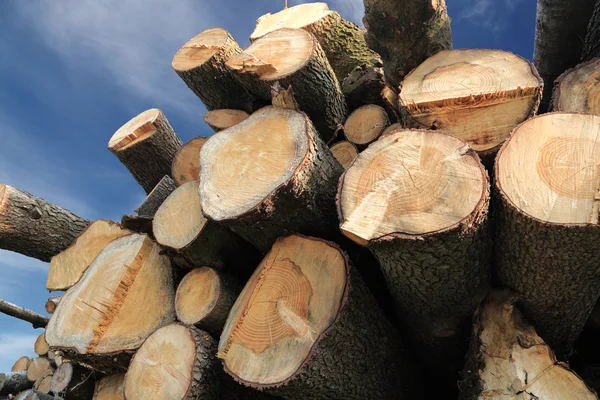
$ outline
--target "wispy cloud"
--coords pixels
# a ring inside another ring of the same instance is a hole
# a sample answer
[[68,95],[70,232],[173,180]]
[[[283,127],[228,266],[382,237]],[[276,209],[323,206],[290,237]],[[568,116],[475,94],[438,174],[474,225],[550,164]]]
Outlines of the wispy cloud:
[[0,371],[6,372],[10,370],[15,361],[20,357],[26,355],[34,358],[35,354],[33,350],[35,341],[37,338],[38,334],[29,334],[6,332],[8,333],[0,333]]
[[[507,12],[511,13],[522,0],[470,0],[466,2],[462,1],[462,10],[458,14],[457,22],[463,20],[468,20],[475,25],[486,27],[486,28],[496,32],[503,30],[507,25],[504,20],[506,11]],[[499,13],[499,11],[504,11],[504,13]]]

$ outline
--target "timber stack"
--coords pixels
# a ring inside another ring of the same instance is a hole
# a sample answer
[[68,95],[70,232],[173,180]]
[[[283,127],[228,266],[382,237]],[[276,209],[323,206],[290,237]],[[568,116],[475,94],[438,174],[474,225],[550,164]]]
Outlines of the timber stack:
[[588,40],[584,28],[592,13],[591,0],[582,8],[561,8],[552,0],[539,0],[535,63],[503,50],[451,49],[450,21],[444,0],[365,0],[365,31],[322,3],[306,3],[260,17],[245,49],[222,27],[202,31],[173,52],[172,68],[207,108],[203,120],[215,134],[183,141],[159,108],[148,109],[126,122],[108,139],[108,147],[147,194],[145,201],[119,223],[105,220],[91,221],[15,187],[0,184],[0,248],[49,262],[47,289],[54,292],[44,306],[50,318],[0,299],[0,311],[45,330],[31,346],[37,356],[22,355],[0,379],[0,399],[130,400],[239,399],[597,399],[600,352],[595,351],[600,317],[600,61],[597,50],[599,5],[589,25]]

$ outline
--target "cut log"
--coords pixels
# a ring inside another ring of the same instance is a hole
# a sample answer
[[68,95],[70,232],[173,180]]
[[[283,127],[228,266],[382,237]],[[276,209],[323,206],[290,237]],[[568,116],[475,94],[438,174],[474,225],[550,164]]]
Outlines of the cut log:
[[216,132],[226,129],[232,126],[237,124],[247,118],[248,118],[249,114],[245,111],[233,109],[220,109],[207,112],[203,117],[204,121]]
[[5,314],[22,320],[31,323],[34,329],[41,328],[45,327],[50,319],[42,315],[0,299],[0,312]]
[[33,389],[42,393],[46,394],[50,392],[50,386],[54,371],[52,369],[48,369],[50,370],[47,370],[37,379],[33,385]]
[[337,78],[341,82],[355,67],[374,59],[379,58],[378,54],[368,48],[364,36],[364,30],[353,23],[344,19],[335,11],[329,10],[325,2],[319,3],[307,3],[288,8],[274,14],[269,13],[259,18],[255,29],[250,37],[250,41],[255,41],[276,30],[284,28],[302,29],[314,35],[325,53]]
[[44,374],[48,370],[53,371],[50,362],[47,358],[43,357],[34,358],[28,367],[27,372],[27,379],[32,383],[38,380],[38,378]]
[[175,182],[176,186],[180,186],[185,183],[191,181],[198,180],[199,176],[199,158],[200,150],[208,138],[198,137],[191,140],[179,150],[174,160],[172,168],[172,175]]
[[505,292],[493,292],[478,310],[475,316],[470,348],[463,374],[465,380],[460,383],[462,400],[489,399],[599,399],[586,385],[565,363],[558,362],[552,350],[537,334],[535,328],[526,321],[515,304],[517,297]]
[[24,371],[26,371],[31,361],[31,359],[30,358],[26,356],[22,356],[15,362],[11,370],[11,372]]
[[364,149],[369,144],[376,140],[381,134],[390,124],[388,116],[384,108],[377,105],[369,104],[360,107],[352,112],[344,124],[344,132],[347,140]]
[[426,59],[439,51],[452,48],[452,41],[450,23],[446,7],[445,0],[364,0],[365,12],[363,22],[367,30],[365,38],[369,47],[378,53],[383,61],[386,81],[396,89],[403,77]]
[[242,53],[234,57],[226,63],[250,92],[263,99],[271,101],[271,87],[277,80],[284,89],[292,85],[295,98],[301,110],[308,114],[323,140],[328,141],[343,122],[347,114],[346,103],[339,84],[320,45],[310,33],[299,29],[282,29],[270,33],[257,40]]
[[[140,217],[153,218],[157,210],[164,201],[175,189],[177,185],[171,177],[166,174],[150,193],[140,207],[134,210]],[[184,146],[176,153],[180,155],[180,151],[186,146]],[[174,165],[176,162],[178,156],[175,156]]]
[[40,334],[36,340],[34,345],[34,349],[35,353],[39,356],[45,356],[48,354],[49,348],[47,341],[46,343],[45,334],[43,333],[41,334]]
[[172,61],[172,67],[179,76],[204,104],[208,111],[220,109],[237,109],[249,112],[253,111],[253,99],[240,84],[231,72],[225,67],[224,63],[237,54],[241,53],[241,49],[237,43],[226,30],[219,28],[211,28],[200,33],[188,41],[175,55]]
[[544,94],[539,108],[541,113],[547,112],[551,104],[552,90],[555,79],[566,70],[574,67],[580,62],[586,30],[592,14],[595,0],[537,0],[536,26],[533,61],[544,83]]
[[278,240],[248,282],[231,311],[220,340],[218,356],[222,359],[226,372],[247,386],[261,389],[270,389],[273,393],[288,399],[306,398],[317,399],[416,398],[413,390],[416,383],[409,373],[414,367],[409,360],[398,335],[377,307],[374,299],[350,265],[345,254],[335,244],[318,239],[294,235]]
[[[51,363],[54,364],[55,364],[56,354],[56,352],[52,350],[49,350],[46,356]],[[56,366],[58,366],[57,364]]]
[[167,256],[163,255],[160,246],[144,235],[134,234],[113,240],[101,251],[79,282],[66,292],[46,328],[46,339],[52,350],[64,351],[66,359],[86,362],[101,372],[123,371],[126,367],[132,352],[136,350],[154,330],[175,320],[174,303],[174,292],[171,266]]
[[386,136],[396,132],[404,129],[401,123],[394,123],[384,130],[380,136],[380,138],[386,137]]
[[55,255],[67,248],[89,225],[89,221],[74,214],[67,210],[11,186],[0,184],[0,249],[12,251],[47,262]]
[[186,400],[198,399],[215,400],[220,399],[220,385],[219,376],[222,370],[216,357],[217,343],[209,334],[193,327],[189,327],[179,324],[170,324],[158,330],[148,338],[133,357],[125,378],[124,389],[125,399]]
[[92,398],[94,392],[96,380],[95,378],[96,372],[70,362],[64,362],[55,372],[51,380],[50,391],[56,395],[66,400],[88,400]]
[[252,271],[257,264],[259,258],[255,249],[227,228],[214,222],[208,220],[204,217],[198,190],[198,181],[190,181],[177,188],[165,201],[157,212],[153,221],[153,231],[157,242],[166,248],[181,255],[193,265],[198,266],[209,266],[217,268],[225,268],[242,272],[249,267]]
[[495,260],[497,273],[501,283],[521,295],[522,310],[527,318],[533,322],[539,334],[561,359],[569,357],[574,342],[580,333],[600,294],[600,250],[597,244],[600,239],[599,218],[599,171],[597,167],[600,163],[600,116],[586,114],[553,113],[531,119],[518,127],[498,153],[494,175],[499,204],[495,243],[496,247]]
[[48,314],[53,314],[60,301],[62,297],[63,296],[51,296],[47,301],[45,304],[45,309]]
[[399,99],[399,107],[406,126],[441,130],[464,140],[481,155],[495,154],[515,126],[534,115],[537,109],[541,96],[543,84],[532,64],[523,58],[508,52],[497,50],[470,49],[443,51],[431,57],[405,77],[402,83]]
[[227,131],[212,137],[206,142],[201,153],[200,194],[202,209],[208,219],[221,223],[229,227],[265,254],[277,238],[295,232],[310,234],[327,238],[340,236],[336,227],[335,200],[336,185],[343,169],[317,135],[313,126],[305,115],[289,109],[266,107],[254,113],[251,117]]
[[148,194],[152,191],[165,175],[169,175],[175,154],[183,144],[181,140],[174,131],[161,110],[154,108],[145,111],[130,120],[115,132],[108,144],[108,149],[124,164],[135,179]]
[[112,241],[118,238],[131,234],[132,232],[126,229],[122,229],[120,225],[111,221],[101,220],[97,220],[90,225],[68,248],[55,256],[51,260],[46,286],[48,290],[55,291],[59,290],[64,291],[76,284],[82,277],[87,269],[101,251]]
[[103,378],[97,381],[96,384],[94,394],[92,400],[124,400],[124,382],[125,374],[115,374]]
[[380,139],[360,154],[340,180],[338,192],[338,211],[341,232],[357,243],[367,247],[377,258],[385,276],[400,319],[408,325],[412,339],[426,367],[433,373],[453,379],[460,369],[464,353],[463,345],[468,335],[467,327],[473,312],[489,288],[490,270],[490,248],[487,217],[490,196],[488,176],[475,152],[463,141],[449,135],[431,131],[401,130]]
[[341,87],[347,103],[349,111],[353,111],[359,107],[366,104],[379,104],[381,100],[380,96],[381,92],[386,85],[384,77],[383,66],[381,60],[377,59],[367,63],[362,64],[354,68],[345,78],[342,83]]
[[344,140],[334,144],[330,149],[333,155],[343,168],[347,169],[358,155],[358,150],[356,146],[352,143],[348,141]]
[[600,57],[600,1],[596,0],[593,13],[590,19],[582,53],[582,61],[588,61],[594,58]]
[[382,106],[386,111],[391,122],[396,122],[400,121],[400,112],[398,107],[398,103],[399,99],[397,92],[390,86],[386,85],[382,90],[380,94]]
[[57,400],[54,396],[47,394],[31,389],[22,392],[15,397],[14,400]]
[[213,268],[204,267],[195,269],[188,273],[179,284],[176,294],[175,305],[178,320],[187,325],[194,325],[209,332],[218,338],[221,333],[229,312],[241,289],[233,277],[218,274]]
[[32,382],[28,379],[25,371],[16,371],[18,372],[7,373],[9,374],[0,373],[0,395],[5,396],[11,394],[15,395],[22,391],[26,390],[32,387]]
[[553,96],[552,108],[555,111],[588,113],[600,115],[600,84],[600,57],[579,65],[573,69],[567,71],[560,76],[556,81]]
[[271,88],[272,106],[276,107],[280,107],[297,111],[300,111],[300,108],[295,98],[292,86],[285,88],[278,82],[275,82]]

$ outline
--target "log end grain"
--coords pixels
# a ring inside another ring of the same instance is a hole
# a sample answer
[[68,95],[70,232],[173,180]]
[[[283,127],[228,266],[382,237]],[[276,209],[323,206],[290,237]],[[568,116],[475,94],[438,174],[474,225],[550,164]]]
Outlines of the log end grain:
[[581,64],[563,73],[556,81],[553,96],[553,111],[588,113],[600,115],[600,83],[600,58],[597,58]]
[[201,321],[214,310],[221,293],[222,288],[220,278],[217,272],[211,268],[206,267],[193,270],[187,274],[179,284],[176,294],[175,307],[178,319],[185,324],[190,325],[195,325]]
[[237,124],[247,118],[248,118],[249,114],[243,110],[227,109],[221,109],[217,110],[213,110],[208,112],[203,116],[203,120],[216,132],[226,129],[232,126]]
[[329,148],[336,159],[344,169],[348,168],[356,158],[358,155],[358,150],[356,146],[352,143],[345,140],[337,142]]
[[94,394],[92,400],[125,400],[124,395],[124,384],[125,374],[116,374],[107,376],[97,381],[95,387]]
[[187,182],[197,180],[199,179],[199,164],[200,150],[208,138],[198,137],[191,140],[179,150],[174,159],[171,174],[176,185],[179,186]]
[[372,104],[368,104],[360,107],[351,113],[344,124],[344,132],[347,139],[356,145],[363,147],[376,140],[389,125],[390,123],[386,110],[380,106]]

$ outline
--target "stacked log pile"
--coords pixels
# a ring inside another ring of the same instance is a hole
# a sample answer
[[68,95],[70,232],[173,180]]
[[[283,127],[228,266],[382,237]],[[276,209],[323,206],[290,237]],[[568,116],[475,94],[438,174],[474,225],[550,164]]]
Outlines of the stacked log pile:
[[[0,311],[46,329],[32,345],[38,358],[19,357],[10,373],[0,374],[0,399],[341,399],[450,399],[454,398],[595,399],[597,394],[567,365],[583,329],[598,319],[590,318],[600,295],[600,114],[600,59],[592,59],[564,72],[553,87],[552,114],[537,115],[545,84],[532,62],[502,50],[451,50],[450,25],[444,1],[404,1],[402,11],[395,0],[365,1],[367,33],[321,3],[307,3],[260,17],[246,50],[222,27],[201,32],[176,51],[171,66],[208,109],[203,119],[216,134],[183,143],[159,108],[144,111],[117,129],[107,146],[148,195],[144,203],[120,222],[89,221],[19,189],[0,184],[0,247],[50,262],[47,289],[65,294],[50,297],[44,306],[50,318],[0,300]],[[589,360],[584,372],[600,365],[600,358]],[[540,2],[538,16],[549,10],[547,0]]]

